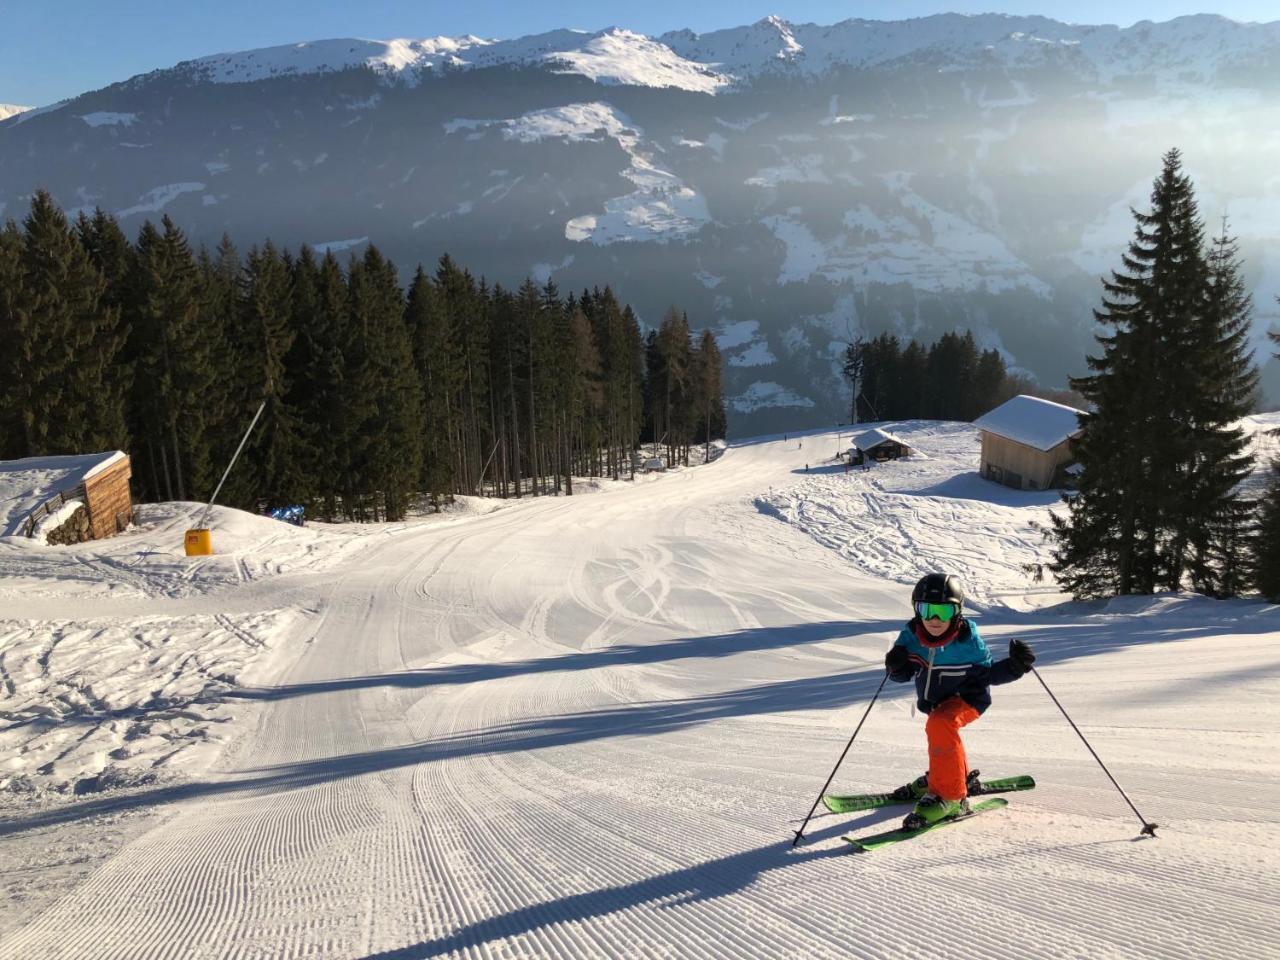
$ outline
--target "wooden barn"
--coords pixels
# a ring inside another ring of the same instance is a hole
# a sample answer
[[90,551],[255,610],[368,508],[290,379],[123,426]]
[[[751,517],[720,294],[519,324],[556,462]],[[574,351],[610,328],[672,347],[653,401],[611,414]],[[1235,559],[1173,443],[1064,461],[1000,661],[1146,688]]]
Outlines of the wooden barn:
[[857,466],[867,460],[882,462],[908,456],[912,453],[910,446],[905,441],[886,431],[878,428],[872,428],[852,438],[852,445],[849,451],[849,462]]
[[70,543],[110,537],[126,528],[133,520],[133,506],[130,486],[131,468],[129,457],[121,451],[108,451],[100,454],[40,457],[0,462],[0,535],[13,535],[31,538],[38,536],[50,543]]
[[981,477],[1017,489],[1051,489],[1070,485],[1070,469],[1074,461],[1070,442],[1081,433],[1077,417],[1080,412],[1073,407],[1025,395],[1018,395],[973,422],[981,432]]

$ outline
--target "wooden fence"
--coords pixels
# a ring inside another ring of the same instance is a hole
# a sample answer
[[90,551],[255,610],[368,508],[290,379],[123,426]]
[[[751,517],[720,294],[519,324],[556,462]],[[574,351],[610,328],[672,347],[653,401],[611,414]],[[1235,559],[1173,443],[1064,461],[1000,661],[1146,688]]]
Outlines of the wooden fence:
[[24,535],[28,538],[34,538],[35,530],[37,523],[46,516],[56,512],[69,500],[79,500],[85,503],[87,510],[87,492],[85,486],[82,484],[70,490],[60,491],[56,497],[51,498],[43,503],[29,514],[23,528]]

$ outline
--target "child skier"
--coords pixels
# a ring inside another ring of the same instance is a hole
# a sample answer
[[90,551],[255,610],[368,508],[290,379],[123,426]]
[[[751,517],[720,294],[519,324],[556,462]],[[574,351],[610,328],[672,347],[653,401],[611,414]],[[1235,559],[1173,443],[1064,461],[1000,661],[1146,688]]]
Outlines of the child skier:
[[905,625],[885,659],[889,677],[897,683],[915,679],[918,708],[929,716],[925,726],[929,752],[929,772],[893,792],[898,799],[918,801],[904,821],[903,828],[914,829],[968,812],[967,794],[976,786],[977,771],[969,772],[959,730],[977,719],[991,705],[990,685],[1012,682],[1025,674],[1036,660],[1031,647],[1019,639],[1011,640],[1008,658],[994,663],[975,625],[962,616],[964,593],[959,578],[941,573],[929,573],[918,582],[911,595],[915,616]]

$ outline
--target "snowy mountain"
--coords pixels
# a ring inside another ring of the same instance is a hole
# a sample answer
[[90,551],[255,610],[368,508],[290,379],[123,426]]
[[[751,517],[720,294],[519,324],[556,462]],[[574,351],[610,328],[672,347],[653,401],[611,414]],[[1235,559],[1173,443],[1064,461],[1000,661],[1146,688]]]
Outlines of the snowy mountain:
[[[1143,204],[1165,148],[1181,146],[1212,230],[1226,213],[1240,240],[1256,302],[1257,338],[1276,320],[1280,278],[1280,147],[1257,133],[1280,125],[1280,24],[1242,24],[1211,15],[1118,27],[1069,25],[1038,17],[945,15],[898,22],[851,20],[824,27],[769,18],[743,28],[648,37],[619,27],[593,33],[563,30],[515,39],[324,40],[187,61],[0,123],[0,216],[20,216],[33,188],[43,184],[70,210],[111,209],[130,231],[167,212],[199,241],[307,243],[347,255],[375,242],[405,270],[446,252],[494,282],[553,279],[565,290],[610,281],[649,323],[676,302],[696,327],[713,326],[727,355],[732,429],[740,433],[840,420],[846,403],[834,360],[851,334],[889,329],[927,340],[964,325],[1050,386],[1082,371],[1100,275],[1115,267],[1131,229],[1129,206]],[[1267,370],[1267,390],[1280,401],[1280,364]]]
[[7,119],[32,109],[31,107],[0,103],[0,121]]

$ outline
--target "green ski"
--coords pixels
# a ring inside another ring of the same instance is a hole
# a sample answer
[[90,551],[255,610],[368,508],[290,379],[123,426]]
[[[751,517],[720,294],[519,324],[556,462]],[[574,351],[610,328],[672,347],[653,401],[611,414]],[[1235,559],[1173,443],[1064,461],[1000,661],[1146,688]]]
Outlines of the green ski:
[[[859,811],[900,804],[915,803],[915,798],[905,800],[896,798],[890,793],[850,795],[825,795],[823,801],[829,811],[836,813],[845,813]],[[981,782],[979,791],[970,796],[1029,790],[1036,786],[1033,777],[1023,775]]]
[[939,821],[933,824],[914,830],[899,829],[861,838],[846,836],[842,838],[859,852],[866,852],[927,833],[933,830],[966,820],[981,813],[1003,808],[1009,804],[1006,799],[997,797],[973,804],[969,813],[956,817]]

